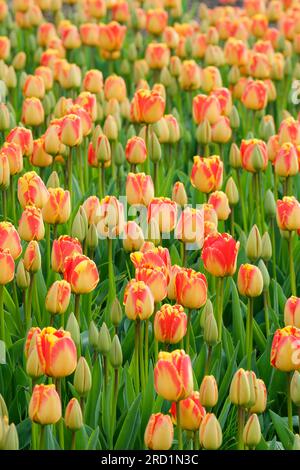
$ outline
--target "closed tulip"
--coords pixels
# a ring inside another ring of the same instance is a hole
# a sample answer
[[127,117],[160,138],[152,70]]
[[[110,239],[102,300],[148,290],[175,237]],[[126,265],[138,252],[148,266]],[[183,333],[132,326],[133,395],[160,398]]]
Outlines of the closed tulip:
[[240,244],[233,239],[229,234],[223,233],[224,234],[216,233],[208,236],[205,240],[202,252],[202,257],[205,269],[211,274],[218,277],[231,276],[234,274],[236,270],[237,256]]
[[219,221],[220,220],[227,220],[231,212],[227,195],[222,191],[216,191],[212,193],[211,193],[208,200],[208,204],[212,205],[217,215]]
[[168,450],[171,448],[173,439],[174,431],[172,422],[170,416],[161,413],[151,414],[145,432],[144,436],[144,440],[146,447],[152,450]]
[[64,117],[61,123],[60,134],[61,142],[65,145],[71,147],[79,145],[82,141],[83,134],[82,131],[82,126],[80,117],[74,114],[69,114]]
[[141,137],[135,136],[128,140],[126,145],[125,152],[126,158],[129,163],[133,165],[142,164],[146,160],[147,156],[147,151],[145,142]]
[[42,212],[44,222],[55,225],[58,224],[66,223],[69,219],[71,212],[71,206],[70,195],[69,191],[66,191],[61,188],[48,188],[49,196],[46,202],[43,207]]
[[186,60],[181,63],[179,77],[179,81],[180,87],[184,90],[196,90],[200,88],[201,84],[201,70],[197,63],[193,60]]
[[45,327],[40,333],[36,335],[36,343],[40,361],[44,374],[56,378],[65,377],[73,373],[77,364],[77,354],[76,347],[71,337],[70,333],[61,329],[57,330],[51,327]]
[[24,207],[31,205],[41,209],[45,204],[49,196],[48,191],[42,179],[39,177],[35,171],[31,171],[26,173],[18,179],[18,199],[23,209]]
[[60,419],[62,415],[61,403],[60,398],[55,388],[55,384],[47,385],[41,384],[39,385],[35,385],[29,405],[29,415],[30,419],[34,422],[43,425],[56,424]]
[[124,209],[123,204],[121,204],[115,196],[105,196],[100,202],[99,221],[97,225],[97,229],[98,233],[102,238],[113,237],[120,235],[124,229]]
[[217,190],[221,188],[223,180],[223,162],[221,161],[219,156],[212,156],[207,158],[203,157],[195,156],[194,159],[194,164],[192,168],[191,179],[192,185],[200,191],[205,193],[209,193]]
[[175,281],[176,291],[176,298],[177,302],[187,308],[192,309],[198,309],[203,306],[206,302],[207,298],[207,281],[205,275],[188,268],[183,268],[177,273]]
[[[179,402],[180,418],[180,424],[183,429],[189,431],[194,431],[198,430],[204,417],[205,417],[206,412],[204,408],[200,402],[199,392],[193,391],[189,397]],[[176,403],[173,403],[171,407],[170,411],[174,424],[178,423],[177,422]]]
[[35,166],[37,166],[41,168],[44,168],[51,165],[53,161],[53,157],[45,151],[45,140],[44,138],[40,138],[33,141],[33,150],[32,154],[29,158],[30,163]]
[[205,407],[211,408],[215,406],[217,404],[218,400],[218,388],[216,380],[214,376],[212,375],[205,375],[202,381],[200,386],[199,397],[200,403]]
[[290,196],[286,196],[281,200],[277,200],[276,214],[276,218],[278,226],[281,230],[288,231],[299,230],[300,226],[300,204],[294,196],[288,197]]
[[298,158],[296,150],[293,144],[289,142],[285,142],[280,148],[276,156],[274,164],[275,173],[279,176],[285,177],[292,176],[296,175],[299,170]]
[[176,221],[177,215],[177,204],[168,198],[162,197],[153,198],[148,207],[148,224],[152,219],[158,224],[159,229],[161,233],[170,233],[174,229]]
[[267,403],[267,390],[265,384],[262,379],[257,379],[256,382],[256,392],[255,403],[251,406],[250,411],[252,413],[262,413],[265,411]]
[[78,253],[74,253],[73,255],[66,258],[64,262],[63,269],[64,279],[70,283],[72,291],[76,294],[84,294],[93,291],[96,287],[99,281],[99,274],[96,265],[93,260],[83,255]]
[[1,153],[5,154],[6,155],[8,159],[10,175],[12,176],[19,173],[23,170],[23,158],[22,151],[20,145],[13,142],[5,142],[2,148],[1,149]]
[[160,70],[168,66],[170,59],[170,51],[166,44],[162,43],[149,43],[146,49],[145,57],[150,69],[156,69]]
[[82,428],[83,426],[83,418],[81,408],[79,403],[77,399],[76,398],[72,398],[69,402],[66,407],[65,414],[65,423],[67,428],[74,432]]
[[14,276],[15,265],[14,260],[9,250],[7,249],[0,249],[0,285],[5,285],[13,280]]
[[15,261],[22,253],[22,248],[19,234],[14,225],[9,222],[4,221],[0,223],[0,249],[5,250],[7,248]]
[[40,209],[34,206],[26,206],[22,213],[21,217],[19,221],[18,232],[22,240],[27,241],[36,240],[38,241],[44,238],[45,233],[45,229],[42,216],[42,213]]
[[33,141],[32,132],[31,130],[24,127],[14,127],[9,133],[6,138],[7,143],[8,142],[13,142],[20,145],[22,152],[23,155],[30,156],[32,152],[33,146]]
[[44,109],[42,103],[38,98],[33,97],[31,98],[26,98],[23,102],[21,119],[25,126],[37,126],[41,125],[44,121],[45,117]]
[[300,338],[300,330],[293,326],[287,326],[283,328],[276,330],[273,339],[271,351],[271,365],[275,368],[281,371],[288,372],[295,370],[300,370],[299,352]]
[[123,248],[127,251],[131,252],[140,250],[144,242],[144,237],[143,232],[141,228],[137,223],[133,221],[129,221],[124,225],[124,229]]
[[123,78],[114,74],[107,77],[105,81],[104,88],[104,92],[106,100],[108,101],[112,99],[116,99],[120,103],[124,101],[126,97],[127,93],[126,88],[126,84]]
[[291,296],[286,302],[285,304],[284,311],[284,320],[285,326],[290,326],[288,325],[294,326],[298,328],[300,327],[300,298],[299,298],[295,296]]
[[216,95],[207,96],[202,94],[198,94],[193,100],[193,117],[196,124],[200,124],[206,120],[211,124],[215,124],[221,116],[221,105]]
[[28,75],[23,86],[23,94],[25,98],[29,98],[34,97],[39,99],[43,99],[45,94],[45,87],[43,79],[39,76],[32,75]]
[[231,382],[229,394],[230,401],[235,405],[240,406],[247,407],[251,399],[249,380],[245,370],[241,368],[236,371]]
[[240,148],[242,163],[243,168],[248,171],[254,173],[258,171],[263,171],[267,168],[268,162],[268,154],[267,147],[264,141],[257,139],[251,139],[247,140],[242,140],[241,146]]
[[24,262],[24,266],[27,271],[33,273],[37,272],[41,267],[41,256],[38,242],[34,240],[31,240],[28,244],[25,251],[23,260]]
[[182,306],[180,305],[174,305],[164,304],[160,309],[160,310],[156,312],[154,320],[154,334],[157,341],[164,343],[175,344],[182,340],[186,333],[187,327],[187,316]]
[[67,235],[64,235],[53,241],[52,251],[51,258],[51,264],[53,271],[61,273],[63,272],[64,263],[66,258],[76,253],[82,254],[82,248],[80,243],[78,240]]
[[216,417],[213,413],[208,413],[203,419],[201,423],[199,433],[199,440],[202,447],[207,450],[217,450],[222,444],[222,430],[219,422]]
[[261,272],[258,267],[250,264],[242,264],[239,269],[237,282],[239,291],[241,295],[244,295],[248,297],[256,297],[262,294],[263,286],[263,278]]
[[102,53],[105,58],[113,59],[119,57],[120,53],[119,51],[122,47],[126,32],[126,26],[120,25],[117,21],[113,21],[107,24],[100,23],[99,27],[99,37],[98,44]]
[[128,173],[126,181],[126,192],[127,202],[131,205],[143,205],[148,206],[154,197],[154,187],[151,176],[143,173],[138,173],[136,174],[132,173]]
[[188,207],[181,212],[175,231],[175,237],[181,240],[185,243],[197,243],[199,247],[202,247],[204,239],[204,218],[203,211]]
[[242,102],[247,109],[255,110],[255,111],[264,109],[267,104],[267,87],[263,81],[253,80],[249,80],[246,85],[242,94],[241,99]]
[[158,359],[154,371],[154,383],[156,391],[161,397],[167,400],[176,402],[189,397],[193,390],[193,381],[191,361],[189,356],[182,350],[175,350],[170,353],[166,352],[159,352]]
[[71,287],[69,283],[63,280],[59,280],[54,282],[50,287],[47,294],[45,301],[45,306],[47,310],[52,314],[61,314],[65,313],[68,307],[70,302],[71,292]]
[[132,280],[128,284],[125,290],[124,297],[125,312],[128,318],[134,320],[138,319],[143,320],[149,318],[153,314],[154,308],[154,299],[150,289],[143,281]]

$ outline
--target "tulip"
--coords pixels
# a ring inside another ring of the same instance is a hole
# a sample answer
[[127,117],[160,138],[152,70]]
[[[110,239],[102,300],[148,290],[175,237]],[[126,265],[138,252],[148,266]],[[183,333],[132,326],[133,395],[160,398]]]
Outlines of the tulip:
[[262,239],[259,232],[258,227],[254,225],[251,230],[248,237],[246,245],[246,253],[248,258],[252,261],[254,261],[261,257],[262,251]]
[[5,154],[7,156],[9,165],[10,175],[12,176],[19,173],[23,170],[23,158],[22,151],[20,145],[13,142],[5,142],[1,150],[1,153]]
[[65,223],[67,222],[70,216],[71,212],[71,208],[70,195],[69,191],[65,191],[61,188],[48,188],[49,195],[48,199],[44,205],[42,211],[43,219],[46,223],[55,225]]
[[174,434],[173,425],[170,416],[159,413],[153,414],[150,417],[145,431],[144,440],[146,447],[152,450],[168,450],[171,448]]
[[71,287],[69,283],[63,280],[55,281],[50,287],[47,294],[45,301],[45,305],[47,310],[52,314],[61,314],[65,313],[69,305],[71,294]]
[[126,183],[126,192],[127,202],[131,205],[143,205],[148,206],[154,198],[154,186],[152,181],[151,176],[140,173],[136,174],[132,173],[128,173]]
[[0,222],[0,250],[8,250],[15,261],[22,253],[22,248],[19,234],[13,225],[9,222]]
[[25,98],[30,98],[34,97],[39,99],[43,99],[45,94],[45,87],[43,79],[39,76],[32,75],[28,75],[23,86],[23,94]]
[[84,357],[80,357],[78,361],[76,369],[74,375],[74,387],[76,391],[79,395],[81,397],[85,397],[91,389],[92,385],[92,378],[90,369],[88,364],[85,358]]
[[235,241],[231,236],[225,233],[221,234],[217,233],[209,236],[205,239],[202,252],[202,257],[205,269],[214,276],[219,277],[232,276],[236,270],[237,256],[240,244],[241,243]]
[[131,117],[133,121],[148,124],[154,123],[161,119],[164,113],[165,107],[165,100],[160,96],[158,92],[154,91],[150,91],[145,89],[141,89],[136,92],[132,101],[131,106]]
[[222,191],[216,191],[212,193],[211,193],[208,200],[208,203],[212,205],[217,214],[218,220],[227,220],[231,212],[227,195]]
[[207,281],[205,275],[188,268],[182,268],[177,274],[175,279],[176,293],[176,299],[178,303],[189,309],[198,309],[202,307],[206,302],[207,298]]
[[57,378],[65,377],[73,373],[77,364],[77,356],[76,347],[71,337],[70,333],[61,329],[57,330],[51,327],[48,327],[43,329],[40,333],[36,335],[36,343],[41,366],[45,375]]
[[147,151],[145,142],[141,137],[135,136],[128,140],[126,145],[125,152],[126,158],[127,160],[130,164],[135,166],[135,165],[144,163],[147,157]]
[[22,152],[23,155],[30,156],[32,152],[33,146],[33,142],[32,133],[30,129],[27,129],[23,127],[15,127],[15,128],[11,130],[9,134],[7,135],[6,140],[9,143],[13,142],[20,145]]
[[267,390],[265,384],[262,379],[257,379],[256,382],[256,396],[255,403],[251,406],[250,411],[252,413],[262,413],[265,411],[267,403]]
[[[188,207],[187,207],[181,212],[175,231],[175,237],[180,240],[185,244],[192,243],[197,243],[199,247],[202,247],[204,238],[204,216],[202,211]],[[185,261],[183,258],[183,266],[185,265]]]
[[276,174],[283,177],[288,178],[289,176],[293,176],[297,174],[299,170],[298,158],[296,150],[293,144],[289,142],[285,142],[280,148],[276,156],[274,164],[274,169]]
[[187,203],[188,201],[186,191],[183,183],[179,181],[178,181],[173,185],[172,194],[172,200],[178,204],[179,206],[184,207]]
[[82,140],[82,126],[80,117],[74,114],[69,114],[64,117],[61,123],[60,135],[61,141],[64,145],[71,147],[76,146],[80,144]]
[[155,266],[151,267],[146,266],[141,266],[136,269],[135,277],[137,281],[143,281],[150,289],[156,303],[161,302],[167,295],[167,288],[168,280],[164,272],[163,273],[163,268]]
[[271,352],[271,365],[279,370],[286,372],[290,372],[294,370],[300,370],[300,364],[298,359],[298,355],[300,332],[297,327],[291,326],[287,326],[283,328],[276,330],[273,340]]
[[[194,431],[194,432],[198,430],[204,417],[206,413],[204,409],[199,400],[199,392],[196,391],[191,393],[189,397],[179,402],[180,416],[180,424],[183,429],[189,431]],[[177,424],[177,418],[176,403],[173,403],[171,407],[170,411],[174,424]]]
[[179,77],[179,81],[180,87],[184,90],[196,90],[200,88],[201,84],[201,71],[197,63],[193,60],[186,60],[181,63]]
[[277,200],[277,204],[276,215],[277,223],[280,229],[286,231],[292,231],[300,229],[300,205],[294,196],[290,197],[285,196],[282,200]]
[[65,423],[67,428],[74,432],[75,431],[80,430],[83,426],[83,418],[81,408],[79,403],[77,399],[76,398],[72,398],[69,402],[66,408],[65,413]]
[[53,242],[51,258],[51,264],[53,271],[63,273],[64,266],[66,258],[73,255],[77,253],[82,255],[82,248],[80,243],[78,240],[68,236],[69,235],[63,235]]
[[285,143],[291,143],[297,146],[298,145],[300,144],[300,129],[299,122],[295,120],[292,116],[282,120],[279,127],[278,134],[278,141],[280,146],[284,144]]
[[157,198],[153,198],[148,207],[148,224],[152,219],[157,223],[159,227],[160,233],[170,233],[174,229],[176,221],[177,211],[177,205],[172,201],[168,198],[163,197]]
[[248,81],[242,94],[241,100],[245,107],[252,110],[256,111],[261,110],[265,108],[267,104],[267,88],[264,82],[251,80]]
[[223,164],[221,161],[219,156],[212,156],[207,158],[203,157],[196,156],[194,159],[194,164],[192,169],[191,178],[192,185],[200,191],[205,193],[209,193],[217,190],[221,188],[223,179]]
[[41,385],[35,385],[29,405],[29,417],[33,422],[41,424],[42,426],[50,424],[56,424],[60,419],[62,414],[60,398],[53,384],[49,385],[39,384]]
[[126,84],[123,78],[119,76],[115,75],[111,75],[105,79],[104,89],[105,99],[108,101],[114,98],[115,99],[120,103],[124,101],[126,97]]
[[71,256],[67,256],[64,261],[63,268],[64,279],[70,283],[72,292],[78,295],[88,293],[93,291],[96,287],[99,281],[99,276],[97,268],[94,262],[86,256],[83,255],[75,251]]
[[40,209],[34,206],[26,206],[23,211],[23,212],[19,221],[18,232],[22,240],[27,241],[36,240],[38,241],[44,238],[45,230],[42,217],[42,213]]
[[151,69],[160,70],[168,66],[170,58],[170,51],[166,44],[162,43],[151,43],[147,46],[145,54],[145,58],[150,68]]
[[299,297],[291,296],[286,302],[284,309],[284,320],[285,326],[289,326],[290,325],[299,328],[300,324],[300,301]]
[[31,273],[36,273],[41,267],[41,256],[39,246],[37,241],[33,240],[31,240],[28,245],[25,251],[24,256],[24,266],[27,271]]
[[26,173],[18,179],[18,199],[23,209],[27,206],[31,205],[41,209],[45,204],[49,196],[48,191],[44,183],[34,170]]
[[99,39],[98,44],[104,58],[111,59],[119,58],[120,52],[119,52],[122,47],[126,32],[126,26],[120,25],[117,21],[113,21],[108,24],[101,23],[99,26]]
[[144,237],[143,232],[141,228],[137,223],[133,221],[129,221],[124,227],[123,247],[125,250],[130,252],[135,251],[139,251],[141,248],[144,242]]
[[53,157],[45,151],[45,142],[44,138],[40,138],[33,141],[33,150],[32,154],[29,159],[30,163],[35,166],[37,166],[43,168],[51,165],[53,161]]
[[180,305],[174,305],[164,304],[159,311],[155,314],[154,325],[154,332],[156,340],[163,343],[175,344],[181,341],[184,336],[185,336],[187,328],[187,317],[182,306]]
[[254,412],[249,418],[244,428],[243,433],[243,440],[245,445],[250,448],[255,448],[259,443],[261,439],[261,430],[259,421],[257,416]]
[[199,435],[199,440],[201,445],[204,449],[211,450],[217,450],[222,444],[222,430],[219,422],[216,417],[213,413],[208,413],[204,417],[200,426]]
[[[48,67],[47,67],[40,66],[35,69],[35,76],[42,79],[44,85],[44,89],[47,91],[49,91],[52,89],[53,85],[53,74],[52,70]],[[39,98],[40,98],[40,96],[36,96]],[[33,92],[34,93],[35,89]]]
[[240,148],[243,168],[250,172],[254,173],[260,170],[264,171],[268,164],[268,156],[266,143],[261,140],[257,139],[250,139],[248,140],[243,140]]
[[22,110],[22,114],[21,119],[25,126],[37,126],[41,125],[44,121],[45,115],[43,106],[41,102],[38,98],[33,97],[31,98],[26,98],[23,103]]
[[153,314],[154,308],[154,300],[151,291],[147,285],[142,281],[138,281],[132,280],[127,286],[125,290],[124,297],[125,312],[129,319],[135,320],[138,318],[142,320],[149,318]]
[[200,402],[202,406],[210,408],[214,407],[217,404],[218,400],[218,388],[215,377],[212,375],[205,375],[202,381],[200,386],[199,397]]

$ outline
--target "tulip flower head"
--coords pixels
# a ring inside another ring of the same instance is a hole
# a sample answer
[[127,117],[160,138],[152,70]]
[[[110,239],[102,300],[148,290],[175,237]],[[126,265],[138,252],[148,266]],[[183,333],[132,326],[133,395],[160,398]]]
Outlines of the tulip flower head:
[[176,350],[170,353],[166,352],[160,352],[158,356],[158,360],[154,370],[154,383],[156,391],[161,397],[167,400],[176,402],[189,397],[193,390],[193,381],[191,361],[189,356],[182,350]]

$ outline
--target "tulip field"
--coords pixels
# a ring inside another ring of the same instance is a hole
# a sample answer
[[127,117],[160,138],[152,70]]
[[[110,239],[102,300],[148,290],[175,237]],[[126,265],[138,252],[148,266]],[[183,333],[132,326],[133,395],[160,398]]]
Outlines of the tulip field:
[[213,3],[183,0],[0,0],[0,450],[192,451],[215,450],[300,450],[300,6],[300,0],[221,0]]

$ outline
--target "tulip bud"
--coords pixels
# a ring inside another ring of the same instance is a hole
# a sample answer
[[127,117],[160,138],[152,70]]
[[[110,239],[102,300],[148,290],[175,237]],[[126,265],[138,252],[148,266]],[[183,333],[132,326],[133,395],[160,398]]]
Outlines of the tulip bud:
[[88,332],[89,344],[95,349],[97,349],[98,345],[98,339],[99,333],[94,321],[91,321],[89,327]]
[[8,423],[8,418],[7,416],[3,417],[0,416],[0,450],[3,450],[7,433],[8,431],[9,426]]
[[163,67],[160,74],[160,83],[162,83],[165,87],[169,87],[171,85],[172,81],[172,77],[170,73],[168,68],[167,67]]
[[38,242],[34,240],[33,240],[31,241],[30,241],[25,251],[24,256],[24,266],[27,271],[31,273],[36,273],[40,268],[41,270],[41,256]]
[[5,83],[7,87],[7,88],[11,89],[16,88],[17,84],[17,78],[15,70],[13,67],[14,66],[9,66],[5,77]]
[[144,440],[146,447],[152,450],[168,450],[171,448],[174,434],[173,425],[171,419],[169,415],[164,415],[160,413],[150,415],[150,417],[147,426],[145,430]]
[[118,139],[118,127],[117,122],[115,117],[111,115],[108,115],[106,119],[104,124],[103,131],[106,136],[109,140],[110,141],[114,141]]
[[122,319],[122,308],[119,301],[116,296],[112,304],[111,311],[111,319],[112,323],[116,329],[118,327]]
[[244,428],[243,433],[243,441],[246,446],[250,448],[252,448],[256,447],[259,443],[261,439],[261,431],[260,424],[258,418],[256,414],[252,414],[249,418]]
[[0,106],[0,131],[4,131],[10,128],[10,114],[7,106],[3,103],[1,103]]
[[98,244],[98,236],[97,229],[95,224],[91,224],[88,229],[86,239],[86,246],[92,250],[94,250],[97,248]]
[[271,218],[275,217],[276,213],[276,204],[273,192],[269,189],[266,193],[265,195],[265,199],[264,203],[265,213],[267,217]]
[[231,111],[229,115],[230,127],[234,130],[239,128],[240,126],[240,119],[238,111],[236,107],[234,106],[233,105]]
[[28,288],[30,284],[30,276],[28,272],[25,268],[24,265],[24,261],[25,260],[21,259],[18,264],[16,272],[16,281],[17,285],[20,289],[24,290]]
[[262,249],[262,241],[258,227],[254,225],[251,230],[248,237],[246,245],[246,254],[248,258],[252,261],[254,261],[261,257]]
[[116,165],[120,167],[122,166],[125,161],[125,152],[123,146],[120,142],[118,142],[115,149],[114,160]]
[[76,398],[72,398],[66,407],[65,414],[65,423],[66,427],[72,431],[76,431],[82,428],[83,426],[83,420],[81,408],[79,403],[77,399]]
[[59,188],[60,186],[59,177],[57,172],[55,171],[53,171],[50,175],[49,177],[46,185],[47,189],[52,188]]
[[212,136],[211,126],[208,120],[206,119],[200,123],[197,128],[196,133],[196,139],[198,143],[203,144],[208,144],[211,142]]
[[203,333],[204,341],[210,346],[212,346],[217,343],[218,337],[218,329],[214,314],[211,314],[206,317],[204,325],[204,329]]
[[12,423],[9,427],[7,432],[3,448],[3,450],[19,450],[19,442],[17,430],[14,424]]
[[235,65],[230,68],[228,76],[228,80],[229,84],[234,85],[239,81],[241,75],[240,72],[239,67],[236,65]]
[[249,381],[246,373],[244,369],[240,368],[241,369],[237,370],[231,382],[229,396],[230,400],[234,405],[247,407],[250,400],[250,390]]
[[72,338],[77,348],[79,347],[80,343],[80,328],[77,320],[73,312],[71,312],[68,319],[65,330],[70,332]]
[[263,169],[265,165],[264,162],[264,157],[262,153],[261,148],[260,146],[255,144],[253,149],[252,156],[252,162],[253,168],[257,171],[259,171]]
[[154,132],[150,133],[150,138],[149,136],[148,141],[149,151],[148,149],[150,160],[154,162],[154,163],[159,161],[161,158],[161,146],[159,142],[158,138]]
[[248,403],[247,408],[248,408],[254,405],[256,400],[257,390],[257,380],[255,372],[247,370],[246,373],[246,374],[248,378],[250,393],[250,399]]
[[216,380],[214,376],[212,375],[205,375],[201,383],[199,392],[200,394],[199,398],[200,402],[203,406],[207,408],[211,408],[215,406],[217,404],[218,400],[218,388]]
[[0,417],[8,417],[8,410],[6,404],[2,395],[0,393]]
[[270,283],[270,276],[267,268],[263,260],[260,260],[258,264],[258,266],[261,272],[263,280],[263,289],[264,291],[268,290]]
[[238,146],[234,143],[233,142],[230,148],[229,158],[230,166],[233,168],[237,169],[242,167],[242,164],[240,150]]
[[117,335],[115,335],[111,343],[111,347],[109,355],[110,362],[113,368],[117,369],[122,366],[123,359],[122,348],[119,339]]
[[77,393],[81,396],[86,396],[91,389],[92,385],[92,379],[90,369],[86,360],[84,357],[80,357],[78,361],[76,369],[74,375],[74,382],[73,380],[74,387]]
[[43,372],[38,354],[37,348],[35,346],[30,353],[27,359],[26,366],[26,373],[31,377],[35,378],[39,377],[43,375]]
[[272,258],[272,245],[270,237],[268,232],[266,232],[263,234],[262,241],[262,249],[261,256],[263,259],[263,260],[267,262],[268,261]]
[[231,176],[226,183],[225,191],[226,195],[227,195],[230,206],[236,205],[239,201],[239,195],[237,187],[235,182],[233,178]]
[[205,306],[203,308],[202,313],[200,319],[200,325],[203,329],[206,321],[206,319],[209,315],[213,314],[213,305],[210,299],[207,299]]
[[216,417],[213,413],[208,413],[202,420],[199,432],[199,440],[201,445],[204,449],[211,450],[217,450],[222,444],[222,430],[219,422]]
[[109,353],[111,346],[111,339],[109,331],[105,322],[104,322],[101,327],[99,332],[98,341],[98,350],[101,354],[106,355]]
[[182,183],[178,181],[174,184],[172,192],[172,200],[182,207],[186,205],[188,201],[186,191],[183,183]]
[[290,390],[291,398],[294,404],[298,407],[300,407],[300,375],[299,371],[295,371],[292,377],[290,385]]
[[87,233],[87,226],[86,222],[82,213],[79,209],[73,221],[72,227],[71,230],[71,235],[73,238],[77,238],[78,240],[82,242],[86,237]]

